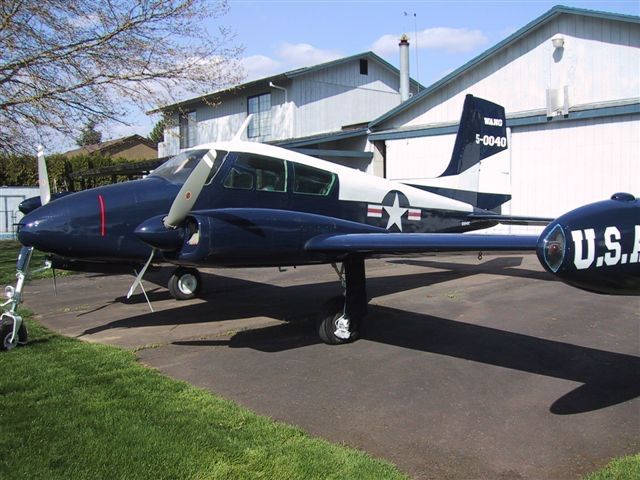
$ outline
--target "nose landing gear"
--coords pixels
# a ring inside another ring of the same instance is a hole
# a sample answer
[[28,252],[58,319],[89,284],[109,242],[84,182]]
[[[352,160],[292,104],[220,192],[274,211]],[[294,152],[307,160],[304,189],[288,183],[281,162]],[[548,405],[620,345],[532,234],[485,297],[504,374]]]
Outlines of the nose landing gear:
[[[22,247],[18,256],[16,277],[17,281],[15,287],[9,286],[5,288],[6,301],[0,305],[4,311],[0,316],[0,351],[10,350],[14,348],[19,344],[23,345],[27,343],[28,334],[26,326],[23,322],[21,316],[17,314],[17,308],[22,300],[22,290],[27,277],[29,273],[29,266],[34,247]],[[52,267],[50,263],[45,263],[44,267],[33,272],[35,273]]]

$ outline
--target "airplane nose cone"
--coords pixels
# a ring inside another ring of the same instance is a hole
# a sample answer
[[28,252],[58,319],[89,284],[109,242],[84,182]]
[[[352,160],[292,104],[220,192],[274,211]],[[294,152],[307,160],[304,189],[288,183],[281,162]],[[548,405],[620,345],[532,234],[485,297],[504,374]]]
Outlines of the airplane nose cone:
[[20,223],[18,229],[18,239],[23,245],[34,247],[39,250],[47,252],[52,252],[64,247],[64,234],[68,231],[69,225],[69,213],[67,209],[51,204],[37,209],[23,218]]
[[563,265],[567,249],[565,232],[560,224],[553,222],[550,226],[546,228],[540,236],[537,247],[536,252],[539,260],[543,266],[552,273],[556,273]]

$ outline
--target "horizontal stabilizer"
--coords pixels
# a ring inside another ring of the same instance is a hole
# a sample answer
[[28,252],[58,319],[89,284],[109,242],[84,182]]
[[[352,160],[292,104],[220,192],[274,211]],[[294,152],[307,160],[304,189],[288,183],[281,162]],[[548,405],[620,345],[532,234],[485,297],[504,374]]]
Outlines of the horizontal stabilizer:
[[467,203],[484,210],[492,210],[512,199],[510,194],[491,193],[471,191],[415,184],[411,183],[407,183],[407,185],[442,196]]

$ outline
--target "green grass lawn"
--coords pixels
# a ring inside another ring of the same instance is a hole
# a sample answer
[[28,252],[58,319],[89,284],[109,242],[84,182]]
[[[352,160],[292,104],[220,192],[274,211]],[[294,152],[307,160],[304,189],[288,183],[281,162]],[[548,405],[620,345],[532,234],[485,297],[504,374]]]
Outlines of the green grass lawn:
[[585,480],[640,480],[640,454],[636,454],[614,460],[601,470],[585,477]]
[[137,363],[133,353],[112,347],[87,343],[53,334],[34,322],[29,322],[30,346],[0,353],[3,372],[0,381],[0,479],[96,478],[157,479],[171,478],[270,479],[378,478],[382,479],[405,478],[394,466],[355,450],[310,437],[298,429],[277,423],[187,384],[172,380]]

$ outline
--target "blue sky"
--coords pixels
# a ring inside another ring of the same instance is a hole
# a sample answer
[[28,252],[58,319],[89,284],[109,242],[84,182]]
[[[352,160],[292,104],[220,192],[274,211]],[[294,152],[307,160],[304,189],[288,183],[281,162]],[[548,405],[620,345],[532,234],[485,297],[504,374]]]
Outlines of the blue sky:
[[[431,84],[558,4],[589,9],[640,15],[640,0],[603,2],[599,1],[564,2],[560,1],[420,1],[296,0],[229,0],[230,12],[221,20],[236,31],[238,41],[245,46],[244,63],[249,79],[268,75],[370,50],[374,51],[394,65],[398,63],[397,45],[400,34],[406,33],[410,36],[412,76],[425,85]],[[418,41],[418,61],[416,62],[416,30]]]
[[[401,33],[408,33],[411,44],[411,76],[427,86],[446,75],[558,4],[573,7],[636,15],[640,15],[640,0],[605,1],[521,1],[513,0],[491,1],[443,1],[277,0],[229,0],[230,12],[208,27],[215,30],[219,25],[229,26],[236,34],[236,42],[244,46],[242,62],[246,72],[246,81],[371,50],[397,66],[398,62],[397,42]],[[140,112],[132,112],[130,119],[132,127],[114,126],[107,128],[102,138],[115,138],[133,133],[147,135],[156,119],[148,117]],[[415,46],[416,30],[418,38],[417,62]]]

